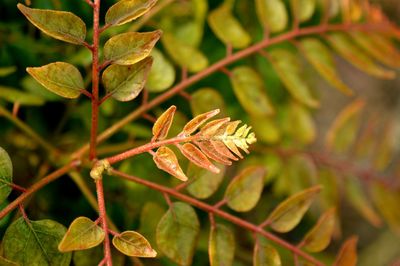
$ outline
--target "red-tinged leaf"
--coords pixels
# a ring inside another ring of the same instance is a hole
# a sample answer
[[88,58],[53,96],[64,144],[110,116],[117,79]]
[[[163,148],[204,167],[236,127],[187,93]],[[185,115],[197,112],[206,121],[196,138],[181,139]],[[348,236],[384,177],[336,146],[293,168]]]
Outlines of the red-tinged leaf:
[[321,190],[321,186],[315,186],[301,192],[295,194],[284,201],[277,206],[270,215],[268,219],[268,225],[275,231],[282,233],[288,232],[292,230],[301,220],[306,212],[309,208],[312,202],[315,197]]
[[164,112],[157,120],[154,125],[152,130],[153,136],[152,141],[162,140],[166,138],[168,134],[170,128],[173,121],[174,115],[176,110],[176,106],[173,105]]
[[222,156],[217,152],[213,146],[210,141],[201,141],[195,143],[201,150],[205,155],[214,160],[217,162],[227,165],[231,165],[233,163],[223,156]]
[[160,169],[167,172],[177,178],[183,181],[187,181],[187,177],[182,170],[178,162],[178,160],[176,156],[172,150],[167,147],[163,146],[157,150],[157,151],[153,157],[153,159],[159,169]]
[[214,147],[217,152],[223,156],[227,157],[229,159],[236,161],[239,159],[237,158],[236,158],[226,146],[223,142],[219,141],[211,141],[212,146]]
[[218,119],[210,122],[206,124],[203,128],[201,128],[200,134],[206,136],[211,136],[215,135],[218,131],[222,127],[228,122],[230,121],[230,118],[221,118],[223,119]]
[[257,241],[254,247],[253,260],[253,266],[280,266],[282,265],[280,256],[277,250],[271,245],[266,244],[262,244],[258,241]]
[[234,141],[227,139],[222,141],[224,142],[224,144],[236,155],[240,158],[243,159],[243,157],[239,150],[238,149]]
[[353,236],[344,243],[341,248],[334,264],[334,266],[356,266],[357,260],[357,254],[356,249],[358,238],[355,236]]
[[136,19],[146,13],[156,4],[157,0],[122,0],[110,7],[106,14],[105,19],[106,24],[111,25],[121,25],[129,22]]
[[307,234],[302,241],[302,245],[307,251],[312,252],[319,252],[325,249],[329,244],[335,228],[335,209],[331,208],[322,215],[319,219],[317,223]]
[[218,109],[216,109],[211,111],[197,116],[188,122],[184,127],[182,132],[186,135],[189,135],[196,131],[199,127],[203,125],[207,120],[213,117],[219,113],[221,111]]
[[182,154],[192,162],[200,167],[204,168],[210,171],[215,173],[219,173],[220,170],[209,161],[202,151],[192,144],[190,143],[186,143],[180,147]]
[[209,241],[209,246],[208,250],[209,252],[210,266],[231,266],[233,263],[235,247],[235,241],[233,232],[227,227],[221,224],[217,224],[211,228],[210,236]]
[[140,234],[134,231],[125,231],[118,235],[114,236],[112,243],[119,251],[128,256],[139,257],[146,257],[144,258],[152,257],[156,257],[157,253],[151,246],[147,239]]
[[224,197],[227,201],[228,206],[232,209],[239,212],[245,212],[250,210],[255,207],[260,198],[263,188],[264,181],[264,177],[266,172],[263,167],[248,167],[239,173],[231,182],[228,186],[225,193]]

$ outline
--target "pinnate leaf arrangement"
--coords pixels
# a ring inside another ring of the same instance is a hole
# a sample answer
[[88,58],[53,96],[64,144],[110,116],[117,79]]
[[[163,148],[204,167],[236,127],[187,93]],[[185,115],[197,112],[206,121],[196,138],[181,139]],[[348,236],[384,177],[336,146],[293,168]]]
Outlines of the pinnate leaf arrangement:
[[[261,266],[298,265],[356,265],[358,236],[347,236],[336,252],[327,249],[333,238],[337,243],[341,237],[341,190],[348,204],[372,226],[379,227],[386,222],[392,232],[400,233],[400,218],[397,210],[400,199],[398,178],[384,175],[390,172],[395,157],[396,127],[391,117],[377,123],[378,114],[369,112],[364,122],[365,99],[355,99],[337,115],[326,135],[324,153],[311,152],[307,147],[318,138],[312,111],[323,106],[305,76],[302,58],[324,79],[341,93],[351,98],[356,92],[340,78],[333,51],[358,69],[376,78],[393,79],[400,64],[400,55],[395,40],[400,40],[400,31],[378,8],[367,1],[343,0],[256,0],[252,1],[160,0],[117,0],[103,15],[100,11],[101,0],[85,0],[93,14],[93,28],[87,29],[85,20],[70,12],[41,8],[34,0],[16,5],[20,12],[47,37],[73,45],[74,56],[68,55],[65,60],[27,68],[27,75],[21,83],[24,90],[0,85],[0,117],[16,127],[5,127],[19,130],[17,138],[7,146],[21,148],[28,143],[35,142],[23,153],[38,173],[38,178],[25,182],[31,185],[25,188],[14,183],[16,178],[9,153],[0,146],[0,179],[1,227],[5,229],[0,256],[0,265],[147,265],[150,257],[155,265],[210,265],[214,266],[247,265]],[[70,177],[98,215],[91,219],[78,213],[68,227],[51,219],[31,220],[30,215],[41,218],[45,215],[27,207],[31,196],[40,197],[39,190],[62,177]],[[19,117],[19,111],[27,106],[42,106],[54,101],[70,109],[64,113],[76,116],[61,119],[54,143],[39,135],[32,124]],[[174,96],[180,96],[189,103],[193,117],[190,121],[173,104],[161,105]],[[0,67],[0,78],[11,75],[18,69],[12,67]],[[372,168],[365,169],[347,161],[346,157],[368,163]],[[124,199],[115,206],[106,200],[109,196]],[[195,88],[199,80],[217,87]],[[118,224],[129,229],[120,232],[113,221],[119,216]],[[296,227],[303,221],[311,225],[296,232]],[[87,181],[89,175],[95,183],[95,194]],[[14,220],[9,214],[16,208],[19,212]],[[165,200],[154,197],[151,191],[159,192]],[[67,124],[75,133],[64,133]],[[71,144],[70,135],[82,145]],[[137,31],[145,26],[152,29],[146,32]],[[14,106],[11,113],[7,108],[8,104]],[[176,79],[178,69],[182,80]],[[245,152],[250,158],[243,161]],[[90,102],[81,99],[85,95]]]

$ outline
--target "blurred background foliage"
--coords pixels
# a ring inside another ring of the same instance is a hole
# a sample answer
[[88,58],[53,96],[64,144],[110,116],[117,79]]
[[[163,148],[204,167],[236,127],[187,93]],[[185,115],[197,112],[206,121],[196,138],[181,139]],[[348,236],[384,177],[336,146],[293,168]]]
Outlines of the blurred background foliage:
[[[261,119],[246,112],[246,103],[241,105],[236,97],[228,75],[218,72],[201,80],[187,90],[192,100],[176,96],[153,110],[155,117],[172,104],[179,106],[172,131],[177,134],[190,117],[214,108],[221,108],[223,115],[242,120],[253,126],[259,141],[248,158],[228,168],[219,190],[205,201],[212,203],[222,198],[224,189],[238,170],[252,164],[263,165],[268,169],[262,198],[256,208],[247,213],[239,215],[255,223],[261,222],[270,211],[287,196],[317,183],[323,184],[326,188],[317,204],[293,232],[281,236],[291,242],[297,242],[312,227],[322,210],[336,204],[339,210],[335,240],[325,253],[317,255],[324,261],[332,261],[340,243],[351,234],[359,235],[360,266],[389,265],[400,258],[399,233],[400,226],[398,217],[386,222],[387,216],[379,214],[379,208],[386,208],[390,212],[398,212],[397,205],[381,205],[371,201],[370,190],[371,181],[384,175],[397,177],[400,173],[397,163],[398,153],[399,79],[379,80],[356,69],[340,57],[336,55],[337,68],[344,82],[355,92],[355,96],[349,97],[332,88],[301,56],[303,76],[312,89],[312,95],[320,101],[320,108],[309,108],[292,100],[283,83],[270,62],[260,55],[254,55],[234,63],[229,69],[245,65],[250,66],[261,75],[261,89],[268,95],[276,115]],[[39,66],[60,60],[77,65],[86,77],[85,84],[90,85],[91,56],[87,49],[66,44],[44,35],[27,21],[17,9],[15,0],[0,0],[0,105],[11,110],[15,101],[8,92],[10,88],[29,93],[32,97],[21,105],[18,116],[43,137],[64,152],[72,152],[90,139],[90,102],[84,97],[68,102],[46,91],[25,72],[26,67]],[[169,88],[181,78],[180,68],[173,64],[173,40],[193,47],[212,64],[225,56],[226,48],[213,33],[206,20],[209,11],[219,6],[223,0],[162,1],[158,4],[167,6],[143,25],[140,21],[107,30],[103,35],[103,41],[117,33],[129,30],[151,30],[161,28],[165,33],[153,56],[161,61],[159,68],[148,85],[150,99]],[[168,207],[161,194],[133,183],[106,177],[105,184],[108,213],[118,227],[138,229],[155,246],[154,233],[156,224]],[[65,177],[39,191],[26,206],[31,219],[53,219],[67,226],[78,215],[95,216],[95,212],[71,179]],[[0,146],[7,150],[14,162],[14,182],[27,187],[51,170],[49,154],[7,120],[0,115]],[[100,158],[149,141],[152,123],[144,119],[140,119],[127,125],[99,148]],[[121,163],[118,168],[122,171],[170,186],[179,184],[156,168],[149,155],[144,154]],[[93,10],[82,0],[30,0],[31,7],[70,11],[81,17],[90,28]],[[254,1],[236,0],[234,10],[235,16],[240,20],[253,42],[263,39],[263,30],[256,18]],[[111,99],[102,105],[99,126],[102,131],[125,116],[141,104],[141,99],[123,104]],[[252,234],[236,227],[236,266],[250,265],[252,257]],[[208,215],[198,211],[202,227],[193,265],[208,265]],[[375,0],[395,23],[399,22],[400,5],[397,0]],[[145,260],[145,265],[176,265],[162,257],[157,260]],[[291,256],[287,250],[279,249],[284,265],[292,265]],[[0,221],[0,230],[4,233],[15,213]],[[322,15],[318,12],[302,26],[318,24]],[[102,17],[115,0],[102,0]],[[295,52],[295,47],[289,43],[282,43],[277,47]],[[201,199],[194,188],[189,186],[187,192]],[[193,66],[193,72],[202,67],[201,60],[197,60],[198,65]],[[326,141],[330,134],[336,134],[330,145]],[[335,132],[331,125],[335,120],[339,125]],[[368,174],[354,169],[372,170]],[[181,159],[184,170],[188,167]],[[101,249],[97,248],[92,253],[99,253]],[[92,185],[86,171],[87,182]]]

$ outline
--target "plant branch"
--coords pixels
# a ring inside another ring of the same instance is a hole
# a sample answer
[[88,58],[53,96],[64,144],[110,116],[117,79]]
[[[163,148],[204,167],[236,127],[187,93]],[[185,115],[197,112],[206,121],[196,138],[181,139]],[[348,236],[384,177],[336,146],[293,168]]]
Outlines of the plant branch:
[[0,211],[0,219],[4,218],[7,214],[16,208],[21,204],[32,194],[39,190],[46,185],[54,181],[68,172],[72,169],[81,164],[80,163],[79,161],[72,161],[72,162],[68,164],[48,175],[42,178],[41,180],[34,184],[24,192],[12,202],[5,207],[5,208]]
[[[224,58],[205,69],[187,78],[146,104],[141,106],[107,129],[98,136],[97,142],[101,142],[107,139],[127,124],[135,119],[140,118],[142,114],[164,102],[183,90],[204,78],[237,61],[253,54],[272,45],[293,39],[299,37],[335,31],[350,31],[354,30],[365,31],[372,31],[393,32],[393,26],[388,23],[375,24],[367,23],[365,24],[343,24],[321,25],[298,29],[272,38],[266,39]],[[73,158],[80,157],[90,148],[87,144],[75,152],[72,156]]]
[[255,233],[259,234],[289,250],[298,255],[302,257],[308,261],[318,266],[322,266],[325,265],[310,255],[306,253],[297,247],[285,241],[271,233],[266,231],[262,228],[249,222],[239,218],[233,215],[223,211],[213,206],[200,201],[196,199],[181,193],[175,190],[152,182],[130,175],[124,173],[113,169],[111,169],[110,174],[132,181],[136,183],[141,184],[159,192],[167,194],[205,211],[213,214],[218,216],[239,226]]

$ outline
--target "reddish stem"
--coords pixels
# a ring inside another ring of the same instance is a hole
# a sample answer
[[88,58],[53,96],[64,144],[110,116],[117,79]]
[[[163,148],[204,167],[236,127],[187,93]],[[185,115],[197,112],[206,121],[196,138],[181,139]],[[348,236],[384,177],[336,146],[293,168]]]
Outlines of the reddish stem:
[[12,115],[15,117],[19,116],[18,115],[19,110],[20,108],[20,104],[19,102],[15,102],[13,106]]
[[22,192],[26,192],[27,190],[21,186],[17,185],[13,183],[12,183],[9,185],[13,188],[12,189]]
[[109,231],[107,223],[107,216],[106,212],[104,196],[103,185],[102,179],[95,180],[96,186],[97,197],[99,210],[99,215],[101,219],[101,224],[104,231],[106,232],[104,240],[104,260],[106,265],[108,266],[112,266],[112,261],[110,243],[110,239],[108,234],[106,233],[109,232]]
[[99,94],[99,33],[99,27],[100,1],[101,0],[95,0],[93,7],[93,33],[92,66],[92,116],[91,129],[90,146],[89,159],[92,160],[96,157],[96,151],[98,123]]
[[266,231],[262,228],[245,220],[239,218],[235,216],[196,199],[181,193],[173,189],[133,176],[124,173],[116,170],[112,169],[111,174],[143,185],[155,190],[168,194],[191,205],[220,217],[250,231],[257,233],[276,243],[298,255],[302,257],[308,261],[318,266],[323,266],[324,264],[305,252],[293,245],[278,237],[271,233]]

